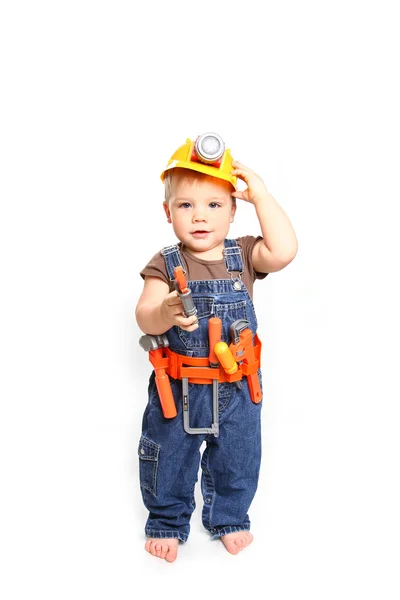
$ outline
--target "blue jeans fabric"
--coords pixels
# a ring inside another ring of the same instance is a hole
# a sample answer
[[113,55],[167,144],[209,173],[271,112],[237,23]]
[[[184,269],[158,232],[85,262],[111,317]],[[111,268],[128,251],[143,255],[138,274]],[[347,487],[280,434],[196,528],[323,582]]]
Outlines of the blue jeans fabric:
[[[191,515],[195,508],[194,492],[201,463],[201,489],[203,498],[202,523],[214,538],[233,532],[250,529],[250,521],[247,513],[257,488],[261,456],[260,414],[262,403],[254,404],[251,400],[246,377],[242,379],[242,389],[231,383],[219,383],[219,436],[204,434],[188,434],[183,429],[182,381],[169,378],[178,413],[177,417],[169,420],[163,417],[153,371],[148,390],[149,400],[143,417],[142,432],[139,444],[140,484],[144,503],[149,512],[145,530],[146,535],[155,538],[176,538],[185,542],[189,536]],[[249,320],[251,332],[256,333],[257,323],[252,301],[240,277],[233,277],[232,270],[243,271],[240,249],[234,240],[225,240],[227,270],[232,279],[188,282],[198,311],[199,329],[190,333],[173,326],[167,333],[170,348],[177,353],[195,357],[208,356],[208,320],[212,315],[222,319],[222,340],[231,343],[229,327],[237,319]],[[190,427],[210,427],[212,422],[212,384],[189,384]],[[168,272],[173,278],[173,268],[181,258],[175,245],[165,257]],[[205,440],[206,447],[201,458],[200,448]]]

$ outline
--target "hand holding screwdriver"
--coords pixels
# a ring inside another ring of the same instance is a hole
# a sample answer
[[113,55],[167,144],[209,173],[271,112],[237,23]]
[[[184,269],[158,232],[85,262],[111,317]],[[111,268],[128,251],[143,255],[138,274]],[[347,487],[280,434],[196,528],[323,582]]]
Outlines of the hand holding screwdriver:
[[[183,267],[179,266],[174,268],[174,285],[177,292],[182,302],[184,309],[184,314],[186,317],[197,316],[197,310],[192,297],[191,290],[187,286],[186,279],[182,268]],[[192,324],[198,323],[197,319]]]
[[162,319],[165,324],[165,330],[169,329],[173,326],[177,326],[182,330],[190,332],[198,328],[198,325],[196,315],[192,315],[191,317],[185,317],[183,304],[176,289],[165,296],[160,305],[160,314]]

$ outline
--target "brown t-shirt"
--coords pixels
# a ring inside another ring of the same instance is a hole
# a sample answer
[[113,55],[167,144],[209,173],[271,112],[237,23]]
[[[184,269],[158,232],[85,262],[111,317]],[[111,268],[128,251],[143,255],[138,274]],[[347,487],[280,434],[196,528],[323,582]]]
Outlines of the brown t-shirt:
[[[227,272],[224,258],[217,260],[204,260],[192,255],[188,249],[181,243],[177,243],[186,272],[186,280],[191,281],[222,279],[230,279],[231,275]],[[243,282],[247,289],[251,298],[253,298],[253,284],[256,279],[264,279],[268,273],[259,273],[254,271],[251,258],[254,245],[263,237],[245,236],[237,238],[238,245],[241,247],[244,272],[241,277]],[[167,272],[164,257],[158,251],[140,273],[143,279],[147,276],[159,277],[170,286],[170,291],[174,290],[173,282],[170,281]],[[238,277],[238,272],[233,271],[231,276]]]

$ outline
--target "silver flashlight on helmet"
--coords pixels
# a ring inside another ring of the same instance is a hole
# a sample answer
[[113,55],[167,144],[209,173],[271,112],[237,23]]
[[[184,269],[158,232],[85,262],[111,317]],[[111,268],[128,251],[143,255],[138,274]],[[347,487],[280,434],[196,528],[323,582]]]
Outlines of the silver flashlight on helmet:
[[201,135],[194,142],[192,161],[194,158],[203,163],[211,165],[219,165],[225,151],[225,145],[222,139],[218,134],[212,132],[208,132]]

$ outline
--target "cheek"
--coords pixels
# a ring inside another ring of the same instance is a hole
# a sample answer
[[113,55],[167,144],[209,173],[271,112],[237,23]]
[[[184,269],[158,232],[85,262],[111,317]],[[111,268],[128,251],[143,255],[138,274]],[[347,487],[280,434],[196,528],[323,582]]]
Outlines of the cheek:
[[176,226],[178,227],[185,223],[186,220],[184,215],[181,213],[174,213],[172,216],[172,223]]
[[230,209],[225,211],[224,212],[223,216],[221,216],[221,224],[228,224],[231,222],[232,216],[232,212]]

